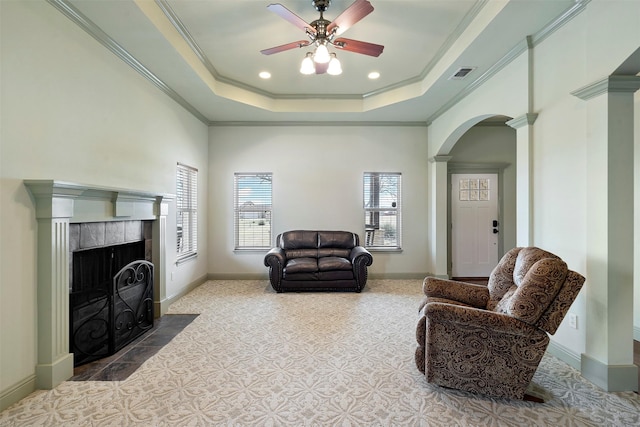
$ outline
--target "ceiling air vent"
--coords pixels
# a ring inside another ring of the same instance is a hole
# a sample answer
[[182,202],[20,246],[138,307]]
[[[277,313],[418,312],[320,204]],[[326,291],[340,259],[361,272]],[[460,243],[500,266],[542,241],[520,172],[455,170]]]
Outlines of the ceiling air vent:
[[461,80],[463,79],[477,67],[460,67],[450,78],[449,76],[449,80]]

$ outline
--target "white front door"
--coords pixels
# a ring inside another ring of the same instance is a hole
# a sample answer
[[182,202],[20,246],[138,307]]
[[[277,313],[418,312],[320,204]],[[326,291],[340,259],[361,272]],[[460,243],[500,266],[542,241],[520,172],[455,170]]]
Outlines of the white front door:
[[498,262],[498,239],[500,228],[498,221],[498,174],[451,174],[451,211],[452,277],[468,278],[475,277],[488,277]]

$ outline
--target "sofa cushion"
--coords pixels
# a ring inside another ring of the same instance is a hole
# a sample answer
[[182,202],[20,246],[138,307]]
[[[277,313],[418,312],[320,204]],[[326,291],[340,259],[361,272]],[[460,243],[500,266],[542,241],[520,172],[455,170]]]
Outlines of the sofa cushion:
[[356,238],[353,232],[339,231],[318,231],[318,248],[337,248],[350,249],[357,245]]
[[285,251],[285,255],[287,259],[300,258],[318,258],[318,249],[290,249]]
[[317,258],[326,257],[336,257],[349,258],[351,253],[351,249],[329,248],[322,248],[317,250]]
[[285,250],[296,249],[316,249],[318,246],[318,231],[295,230],[297,231],[289,231],[282,233],[280,241],[280,247]]
[[295,258],[288,261],[284,269],[285,278],[287,274],[318,272],[318,263],[316,258]]
[[350,269],[349,271],[343,270],[335,270],[333,271],[322,271],[318,273],[318,279],[327,281],[336,280],[353,280],[353,273]]
[[317,272],[295,273],[291,274],[291,273],[287,274],[285,273],[283,278],[287,281],[307,281],[311,282],[319,280],[319,272],[315,271]]
[[318,259],[318,271],[327,271],[344,270],[351,271],[353,267],[351,263],[348,259],[340,257],[324,257]]

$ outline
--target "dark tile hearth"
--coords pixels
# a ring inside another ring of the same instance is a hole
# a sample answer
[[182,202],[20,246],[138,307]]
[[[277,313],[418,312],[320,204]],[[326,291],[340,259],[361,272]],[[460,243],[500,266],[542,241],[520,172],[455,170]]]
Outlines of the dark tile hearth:
[[74,369],[74,376],[68,381],[123,381],[139,368],[145,361],[156,353],[169,342],[198,316],[197,314],[172,314],[156,319],[152,329],[112,356],[79,366]]

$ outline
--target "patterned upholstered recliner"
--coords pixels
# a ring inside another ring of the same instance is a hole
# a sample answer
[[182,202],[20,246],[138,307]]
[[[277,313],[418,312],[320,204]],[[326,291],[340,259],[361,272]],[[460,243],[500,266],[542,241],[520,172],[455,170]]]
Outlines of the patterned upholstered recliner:
[[478,285],[431,277],[424,279],[423,288],[426,298],[420,306],[420,318],[416,331],[418,344],[415,355],[417,367],[425,375],[428,382],[442,386],[495,397],[522,399],[549,343],[549,334],[554,334],[585,281],[583,276],[568,269],[566,264],[557,256],[536,247],[513,248],[505,255],[490,275],[488,286]]

